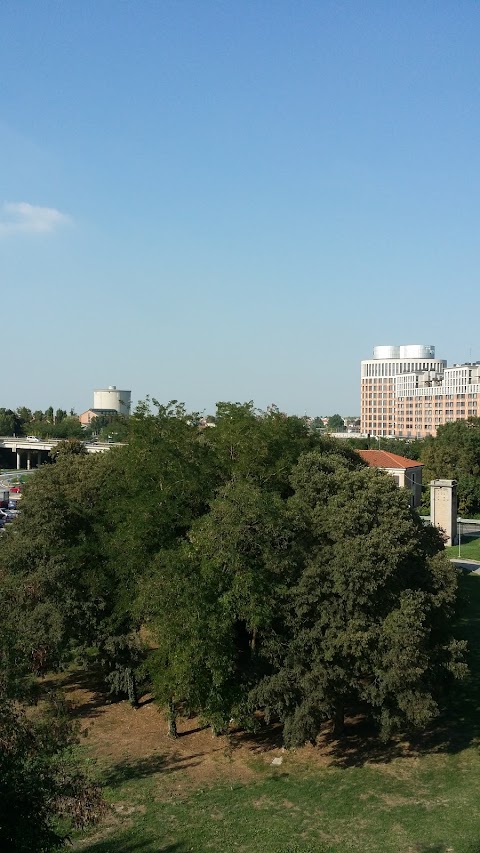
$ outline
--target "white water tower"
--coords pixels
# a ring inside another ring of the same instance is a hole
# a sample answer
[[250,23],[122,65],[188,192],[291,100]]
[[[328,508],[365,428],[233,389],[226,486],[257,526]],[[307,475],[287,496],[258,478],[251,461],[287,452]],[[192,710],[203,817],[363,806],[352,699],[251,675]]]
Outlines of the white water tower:
[[105,389],[94,390],[94,398],[93,409],[108,410],[113,410],[122,415],[128,416],[130,414],[131,400],[131,390],[119,390],[113,385]]

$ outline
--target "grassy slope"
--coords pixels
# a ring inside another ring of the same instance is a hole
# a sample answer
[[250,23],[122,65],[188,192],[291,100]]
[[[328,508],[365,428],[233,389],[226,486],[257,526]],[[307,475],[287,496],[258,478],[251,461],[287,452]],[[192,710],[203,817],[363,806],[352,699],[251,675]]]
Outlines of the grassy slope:
[[193,788],[179,769],[174,782],[161,770],[135,778],[135,772],[111,773],[107,796],[117,810],[115,821],[77,842],[76,848],[92,853],[188,853],[228,853],[235,850],[244,853],[335,853],[352,850],[358,853],[478,853],[480,849],[480,822],[477,815],[480,780],[480,756],[478,750],[480,727],[480,579],[471,575],[461,579],[463,617],[458,631],[471,642],[471,678],[457,689],[435,741],[406,757],[383,756],[369,763],[352,754],[342,765],[311,768],[299,755],[285,754],[282,766],[277,768],[259,759],[253,759],[257,778],[251,784],[226,784]]
[[[476,538],[462,539],[460,547],[460,556],[465,559],[480,560],[480,537]],[[459,549],[458,545],[455,545],[446,549],[450,557],[459,557]]]

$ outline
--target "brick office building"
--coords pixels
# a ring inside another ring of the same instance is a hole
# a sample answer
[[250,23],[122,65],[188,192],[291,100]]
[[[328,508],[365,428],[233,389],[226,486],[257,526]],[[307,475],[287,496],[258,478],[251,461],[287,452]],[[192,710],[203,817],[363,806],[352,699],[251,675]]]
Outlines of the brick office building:
[[450,421],[463,419],[480,414],[480,362],[447,367],[446,360],[436,359],[434,346],[418,345],[402,346],[379,346],[374,348],[374,358],[361,362],[361,433],[377,436],[393,436],[399,438],[422,438],[428,435],[435,435],[438,426]]

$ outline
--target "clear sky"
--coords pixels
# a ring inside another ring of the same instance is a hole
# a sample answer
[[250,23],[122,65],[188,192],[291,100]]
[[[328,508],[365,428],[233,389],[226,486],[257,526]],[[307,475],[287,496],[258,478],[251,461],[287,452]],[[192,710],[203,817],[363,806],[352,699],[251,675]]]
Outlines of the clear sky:
[[359,412],[359,365],[376,344],[433,343],[447,361],[479,360],[480,4],[471,0],[334,1],[322,0],[2,0],[0,7],[0,281],[3,342],[0,406],[89,408],[94,390],[112,384],[131,390],[134,401],[150,394],[165,402],[175,397],[194,410],[212,411],[216,400],[252,400],[262,408],[274,402],[290,413]]

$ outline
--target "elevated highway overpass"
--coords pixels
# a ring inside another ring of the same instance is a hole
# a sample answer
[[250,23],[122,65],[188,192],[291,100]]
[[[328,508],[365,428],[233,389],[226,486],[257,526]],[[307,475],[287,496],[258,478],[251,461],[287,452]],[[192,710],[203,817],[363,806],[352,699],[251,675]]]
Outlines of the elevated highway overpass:
[[[18,471],[24,468],[28,470],[38,466],[47,461],[46,456],[56,445],[65,439],[37,439],[26,437],[22,437],[0,436],[0,449],[6,449],[11,451],[16,457],[16,467]],[[104,442],[83,442],[88,453],[100,453],[110,449],[116,446],[122,446],[122,443]]]

